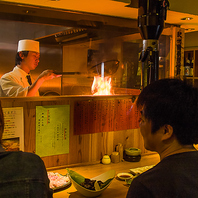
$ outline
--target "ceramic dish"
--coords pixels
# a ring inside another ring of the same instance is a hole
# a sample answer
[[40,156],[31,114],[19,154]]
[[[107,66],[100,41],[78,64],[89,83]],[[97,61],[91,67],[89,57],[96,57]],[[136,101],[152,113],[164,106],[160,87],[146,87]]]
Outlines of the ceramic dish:
[[117,176],[120,180],[127,180],[132,178],[134,176],[132,174],[128,173],[118,173]]
[[105,182],[106,182],[106,185],[102,188],[98,190],[90,190],[85,188],[78,183],[84,180],[84,177],[80,175],[74,171],[67,169],[68,172],[71,179],[72,183],[78,192],[80,193],[86,197],[96,197],[98,196],[105,191],[105,190],[111,183],[115,176],[115,170],[111,170],[104,173],[96,177],[92,178],[89,179],[94,180]]
[[141,154],[141,150],[137,148],[129,148],[125,149],[125,151],[126,155],[133,156],[137,156]]
[[48,172],[48,177],[50,181],[50,188],[55,192],[63,190],[71,186],[71,181],[68,175],[62,175],[56,172]]

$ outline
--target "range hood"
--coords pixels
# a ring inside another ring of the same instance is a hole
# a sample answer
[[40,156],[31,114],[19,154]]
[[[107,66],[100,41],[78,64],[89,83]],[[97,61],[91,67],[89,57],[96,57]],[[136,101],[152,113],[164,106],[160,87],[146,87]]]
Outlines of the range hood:
[[101,29],[83,28],[65,28],[67,29],[62,31],[54,34],[49,35],[42,37],[34,39],[38,41],[42,44],[53,45],[58,45],[56,44],[63,45],[70,44],[74,44],[86,42],[103,39],[110,39],[116,37],[122,36],[134,33],[138,33],[138,29],[136,28],[135,27],[133,31],[127,32],[117,31],[113,29],[109,30],[105,29]]

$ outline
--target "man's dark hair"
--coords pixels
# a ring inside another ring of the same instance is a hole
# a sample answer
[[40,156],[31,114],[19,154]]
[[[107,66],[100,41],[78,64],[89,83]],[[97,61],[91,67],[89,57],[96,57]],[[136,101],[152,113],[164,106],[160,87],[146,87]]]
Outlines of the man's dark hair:
[[152,133],[154,133],[163,126],[167,124],[173,126],[173,132],[176,136],[178,140],[181,144],[186,145],[194,144],[198,143],[198,89],[193,87],[185,82],[181,80],[177,79],[162,79],[152,83],[145,87],[138,97],[137,102],[138,108],[143,107],[144,113],[145,118],[151,121],[152,127]]
[[[20,56],[19,57],[19,52],[17,52],[15,60],[15,65],[20,65],[22,60]],[[26,58],[28,56],[28,52],[30,51],[22,51],[23,54]]]

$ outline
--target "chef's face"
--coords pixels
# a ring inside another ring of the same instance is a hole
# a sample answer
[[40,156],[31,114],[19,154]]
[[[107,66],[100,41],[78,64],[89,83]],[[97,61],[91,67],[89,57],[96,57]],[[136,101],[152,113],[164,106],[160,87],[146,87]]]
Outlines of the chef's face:
[[144,140],[144,146],[147,150],[156,151],[157,151],[158,145],[160,142],[160,132],[159,134],[157,130],[155,133],[152,133],[152,125],[151,121],[146,118],[145,118],[144,114],[144,110],[142,110],[141,113],[140,124],[139,122],[140,130],[141,134]]
[[36,52],[29,51],[28,55],[26,56],[28,57],[23,57],[23,61],[25,65],[30,69],[28,70],[33,70],[37,67],[39,62],[40,54]]

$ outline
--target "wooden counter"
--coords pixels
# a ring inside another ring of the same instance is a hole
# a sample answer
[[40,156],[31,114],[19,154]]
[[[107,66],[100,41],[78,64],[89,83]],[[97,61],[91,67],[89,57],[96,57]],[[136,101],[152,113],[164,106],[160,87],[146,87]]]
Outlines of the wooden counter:
[[[159,161],[159,155],[157,154],[152,154],[150,155],[142,156],[142,159],[138,162],[126,162],[112,163],[108,165],[99,164],[84,166],[74,167],[70,167],[71,170],[75,171],[83,176],[87,178],[92,178],[112,169],[116,171],[116,174],[124,172],[130,172],[129,168],[130,169],[144,166],[157,164]],[[128,191],[128,186],[125,185],[125,181],[122,181],[116,178],[115,177],[110,186],[98,197],[103,198],[111,198],[109,197],[118,198],[125,198]],[[54,198],[84,198],[80,193],[76,191],[75,187],[72,184],[68,189],[58,192],[54,193]],[[63,174],[63,175],[67,173],[66,169],[55,169],[53,170],[51,169],[47,171],[59,172],[57,173]]]

